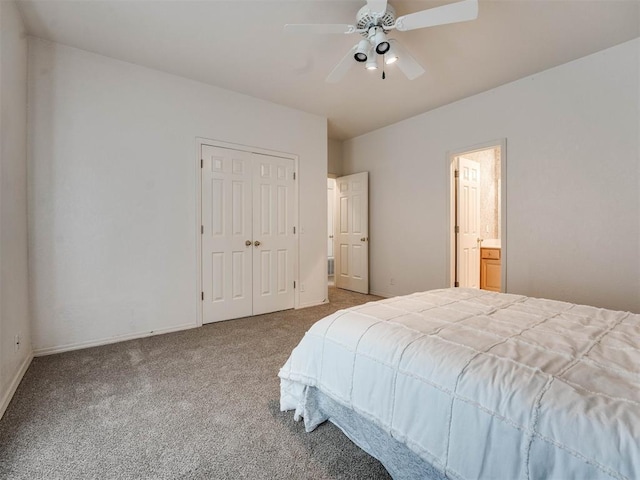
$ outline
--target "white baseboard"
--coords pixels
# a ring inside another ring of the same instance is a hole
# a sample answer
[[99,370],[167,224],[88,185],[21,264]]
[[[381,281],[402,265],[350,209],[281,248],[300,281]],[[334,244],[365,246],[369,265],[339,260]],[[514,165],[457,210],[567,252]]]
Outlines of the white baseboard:
[[328,299],[325,299],[319,302],[314,302],[302,304],[298,305],[295,309],[299,309],[311,307],[325,304],[329,303]]
[[373,291],[371,289],[370,294],[372,295],[379,296],[385,298],[390,298],[397,295],[394,295],[387,292]]
[[2,398],[0,405],[0,420],[4,414],[20,383],[30,364],[34,357],[33,354],[29,354],[25,359],[16,373],[16,374],[7,391]]
[[130,334],[115,336],[102,339],[59,346],[49,347],[34,350],[33,355],[37,357],[77,350],[93,347],[106,345],[125,341],[142,338],[195,328],[200,326],[194,323],[190,323],[164,329],[155,330]]

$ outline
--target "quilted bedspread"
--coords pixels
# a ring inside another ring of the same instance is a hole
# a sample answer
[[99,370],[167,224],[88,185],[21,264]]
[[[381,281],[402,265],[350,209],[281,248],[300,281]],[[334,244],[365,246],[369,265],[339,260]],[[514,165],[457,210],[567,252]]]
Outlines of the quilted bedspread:
[[640,315],[542,299],[470,289],[457,288],[429,291],[375,302],[336,312],[313,325],[281,369],[281,410],[296,410],[296,418],[303,416],[305,387],[314,387],[373,422],[452,479],[580,479],[595,478],[640,479]]

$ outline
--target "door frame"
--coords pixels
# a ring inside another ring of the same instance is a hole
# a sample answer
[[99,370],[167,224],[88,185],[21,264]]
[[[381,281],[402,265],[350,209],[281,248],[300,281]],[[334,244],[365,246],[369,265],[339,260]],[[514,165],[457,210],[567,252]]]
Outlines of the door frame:
[[[293,265],[295,283],[299,286],[299,254],[300,250],[299,245],[300,240],[299,229],[299,159],[298,155],[256,147],[232,143],[200,137],[196,137],[195,160],[196,213],[195,222],[196,246],[196,290],[195,294],[196,304],[196,326],[203,326],[202,281],[202,238],[201,234],[202,218],[202,183],[201,154],[202,146],[205,145],[272,156],[294,160],[294,173],[296,177],[294,184],[294,203],[293,208],[294,226],[296,230],[294,245]],[[295,288],[294,293],[294,309],[298,309],[300,304],[299,288]]]
[[507,244],[507,138],[499,139],[449,151],[446,155],[448,181],[449,185],[448,195],[449,217],[449,224],[447,240],[447,256],[449,259],[449,267],[447,270],[447,283],[450,287],[454,287],[456,254],[455,247],[456,236],[454,232],[456,223],[455,212],[455,158],[466,153],[471,153],[497,147],[500,147],[501,153],[500,163],[501,171],[500,179],[501,181],[501,187],[500,191],[501,197],[500,207],[501,225],[501,292],[507,292]]

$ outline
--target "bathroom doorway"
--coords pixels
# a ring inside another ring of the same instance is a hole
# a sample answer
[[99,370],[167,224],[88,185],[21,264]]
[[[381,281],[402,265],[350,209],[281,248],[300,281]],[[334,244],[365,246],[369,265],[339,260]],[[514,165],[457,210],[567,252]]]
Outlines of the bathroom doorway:
[[450,170],[450,257],[451,261],[450,274],[450,285],[456,287],[479,288],[494,291],[506,291],[506,198],[505,194],[506,162],[506,140],[501,140],[450,153],[448,159]]

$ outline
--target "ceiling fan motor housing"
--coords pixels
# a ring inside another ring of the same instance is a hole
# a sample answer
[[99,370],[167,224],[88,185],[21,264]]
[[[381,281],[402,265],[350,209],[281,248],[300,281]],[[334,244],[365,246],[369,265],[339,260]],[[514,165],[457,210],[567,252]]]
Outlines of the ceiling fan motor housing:
[[356,26],[358,30],[366,30],[360,34],[366,38],[368,35],[368,31],[371,27],[380,26],[385,30],[389,30],[395,25],[396,17],[395,10],[391,5],[387,3],[386,11],[382,16],[376,16],[372,15],[368,6],[368,5],[363,6],[357,13],[357,22]]

